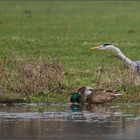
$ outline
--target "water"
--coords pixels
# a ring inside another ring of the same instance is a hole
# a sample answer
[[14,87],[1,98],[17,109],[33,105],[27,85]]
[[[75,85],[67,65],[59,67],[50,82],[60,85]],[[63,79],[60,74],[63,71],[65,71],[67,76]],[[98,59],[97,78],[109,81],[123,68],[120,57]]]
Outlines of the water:
[[79,140],[77,139],[84,140],[120,140],[140,140],[140,105],[133,104],[117,105],[114,106],[88,105],[81,106],[73,104],[50,104],[52,105],[44,104],[16,104],[12,106],[4,105],[0,105],[0,140],[56,140],[54,139],[61,140]]

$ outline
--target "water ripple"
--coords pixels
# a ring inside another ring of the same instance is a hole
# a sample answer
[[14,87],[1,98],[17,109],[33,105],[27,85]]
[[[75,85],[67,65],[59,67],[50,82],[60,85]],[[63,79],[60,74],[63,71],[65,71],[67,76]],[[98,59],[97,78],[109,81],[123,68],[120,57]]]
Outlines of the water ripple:
[[101,122],[99,123],[109,122],[111,118],[111,116],[109,115],[100,114],[96,113],[82,112],[45,112],[41,113],[37,112],[29,112],[17,113],[1,112],[0,113],[0,117],[1,119],[10,120],[8,119],[12,120],[27,119],[37,119],[37,118],[41,119],[45,119],[47,121],[51,120],[56,121],[66,121],[83,122]]

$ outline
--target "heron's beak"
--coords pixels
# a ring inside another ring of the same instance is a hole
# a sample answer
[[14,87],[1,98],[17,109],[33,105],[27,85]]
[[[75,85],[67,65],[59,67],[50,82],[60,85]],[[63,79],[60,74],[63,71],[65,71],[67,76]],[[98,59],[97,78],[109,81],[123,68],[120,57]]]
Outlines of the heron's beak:
[[95,46],[97,47],[92,47],[91,50],[95,50],[101,48],[101,46]]

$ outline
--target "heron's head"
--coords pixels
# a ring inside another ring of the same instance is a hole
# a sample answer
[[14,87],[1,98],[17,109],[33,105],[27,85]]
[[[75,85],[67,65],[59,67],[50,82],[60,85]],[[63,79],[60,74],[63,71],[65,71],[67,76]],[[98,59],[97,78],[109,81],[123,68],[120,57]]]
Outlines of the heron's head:
[[113,51],[115,47],[115,46],[110,43],[104,43],[104,44],[94,47],[91,48],[91,50],[96,50],[94,49],[101,50],[112,50]]

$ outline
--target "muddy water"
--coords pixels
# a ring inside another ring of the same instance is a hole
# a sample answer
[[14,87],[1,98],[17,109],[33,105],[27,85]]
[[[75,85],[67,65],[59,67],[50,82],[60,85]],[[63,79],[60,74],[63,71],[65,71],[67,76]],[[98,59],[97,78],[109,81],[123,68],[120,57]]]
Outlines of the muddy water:
[[133,140],[135,139],[140,140],[140,105],[130,104],[110,106],[92,105],[93,106],[87,105],[82,106],[71,104],[50,104],[52,105],[44,104],[16,104],[12,106],[2,105],[0,107],[0,140],[56,140],[54,139],[61,140],[95,140],[123,140],[121,139],[128,140]]

